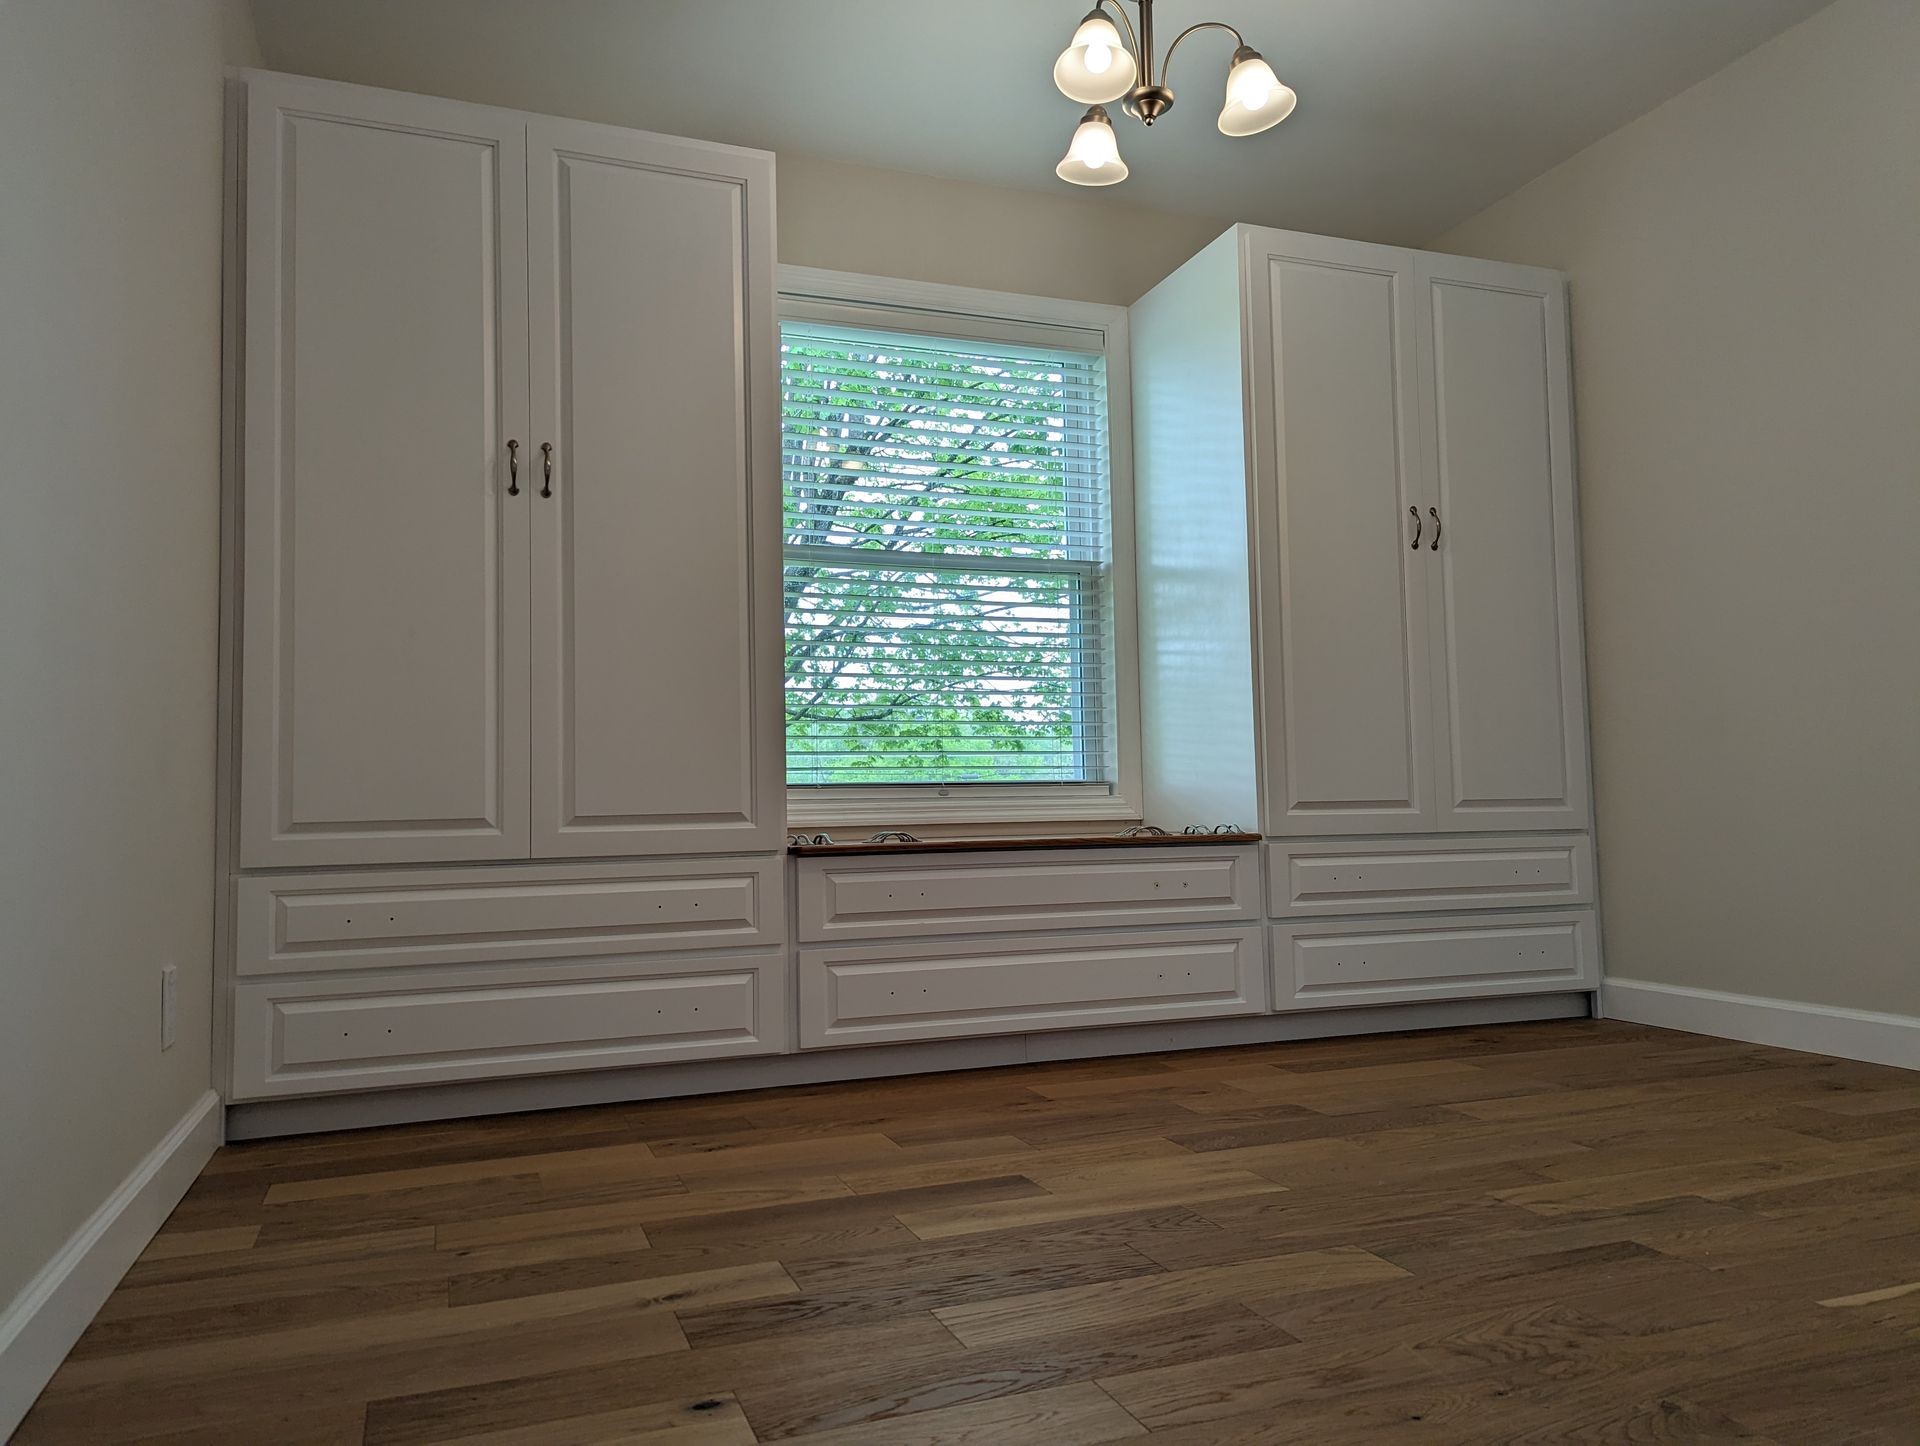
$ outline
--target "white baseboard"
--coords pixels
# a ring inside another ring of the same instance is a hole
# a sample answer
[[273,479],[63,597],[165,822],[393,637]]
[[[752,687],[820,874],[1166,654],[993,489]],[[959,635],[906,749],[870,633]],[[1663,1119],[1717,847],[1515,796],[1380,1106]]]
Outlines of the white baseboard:
[[0,1439],[8,1438],[112,1291],[156,1233],[221,1143],[223,1115],[219,1096],[209,1089],[9,1305],[0,1314]]
[[1920,1017],[1881,1013],[1609,977],[1602,984],[1604,1012],[1610,1018],[1920,1071]]

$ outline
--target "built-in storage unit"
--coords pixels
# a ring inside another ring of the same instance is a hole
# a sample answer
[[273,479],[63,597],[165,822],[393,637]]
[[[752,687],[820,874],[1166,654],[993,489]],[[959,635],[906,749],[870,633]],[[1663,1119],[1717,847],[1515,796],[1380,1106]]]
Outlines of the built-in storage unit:
[[769,154],[319,81],[249,72],[234,83],[240,352],[234,426],[231,690],[238,785],[229,841],[234,1093],[246,1097],[784,1048],[787,986],[779,589],[778,408],[771,158]]
[[1558,273],[1245,226],[1228,231],[1132,308],[1145,787],[1152,817],[1254,819],[1267,837],[1269,913],[1284,923],[1272,935],[1275,1009],[1595,987],[1598,956],[1589,915],[1513,916],[1511,930],[1546,930],[1548,962],[1524,967],[1501,925],[1405,921],[1383,934],[1365,915],[1589,905],[1594,897],[1564,281]]
[[880,1044],[954,1050],[958,1040],[1143,1024],[1121,1038],[1202,1043],[1189,1026],[1284,1011],[1592,989],[1597,979],[1563,287],[1554,274],[1241,227],[1201,253],[1132,310],[1143,741],[1149,815],[1158,823],[1253,826],[1257,833],[802,849],[784,858],[778,389],[771,156],[752,151],[252,71],[234,81],[224,741],[223,902],[229,1097],[240,1102],[804,1051],[791,1077],[826,1077],[817,1051]]

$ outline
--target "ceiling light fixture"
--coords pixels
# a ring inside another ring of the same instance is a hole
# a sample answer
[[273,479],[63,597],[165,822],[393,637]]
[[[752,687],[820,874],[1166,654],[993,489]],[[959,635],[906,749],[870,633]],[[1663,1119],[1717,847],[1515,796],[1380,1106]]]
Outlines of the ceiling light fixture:
[[[1150,127],[1173,105],[1174,93],[1166,83],[1171,59],[1183,40],[1198,31],[1217,28],[1233,35],[1236,45],[1226,82],[1224,103],[1216,125],[1228,137],[1251,136],[1281,123],[1294,109],[1298,98],[1233,26],[1215,21],[1197,23],[1178,33],[1160,60],[1155,77],[1153,0],[1134,0],[1140,15],[1137,30],[1119,0],[1099,0],[1082,20],[1053,68],[1054,83],[1066,97],[1089,105],[1055,174],[1078,185],[1112,185],[1128,175],[1105,104],[1120,99],[1123,109]],[[1124,39],[1107,12],[1108,4],[1127,31]]]
[[1104,105],[1091,106],[1076,129],[1066,156],[1056,165],[1056,174],[1062,179],[1078,185],[1099,186],[1115,184],[1126,179],[1129,171],[1119,154],[1112,124]]

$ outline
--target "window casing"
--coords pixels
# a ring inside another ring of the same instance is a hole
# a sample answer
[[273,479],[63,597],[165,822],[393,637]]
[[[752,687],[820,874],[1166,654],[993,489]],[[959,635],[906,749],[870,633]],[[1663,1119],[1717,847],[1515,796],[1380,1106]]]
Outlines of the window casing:
[[796,824],[965,823],[1139,817],[1124,309],[791,268],[782,268],[783,497],[789,816]]

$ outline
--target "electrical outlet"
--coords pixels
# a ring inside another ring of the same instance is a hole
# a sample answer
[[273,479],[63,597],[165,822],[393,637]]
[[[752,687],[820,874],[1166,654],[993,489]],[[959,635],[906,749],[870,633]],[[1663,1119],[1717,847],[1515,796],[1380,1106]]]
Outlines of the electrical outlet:
[[161,975],[161,1049],[165,1051],[173,1046],[177,1037],[178,1015],[178,974],[177,965],[169,964],[162,967]]

